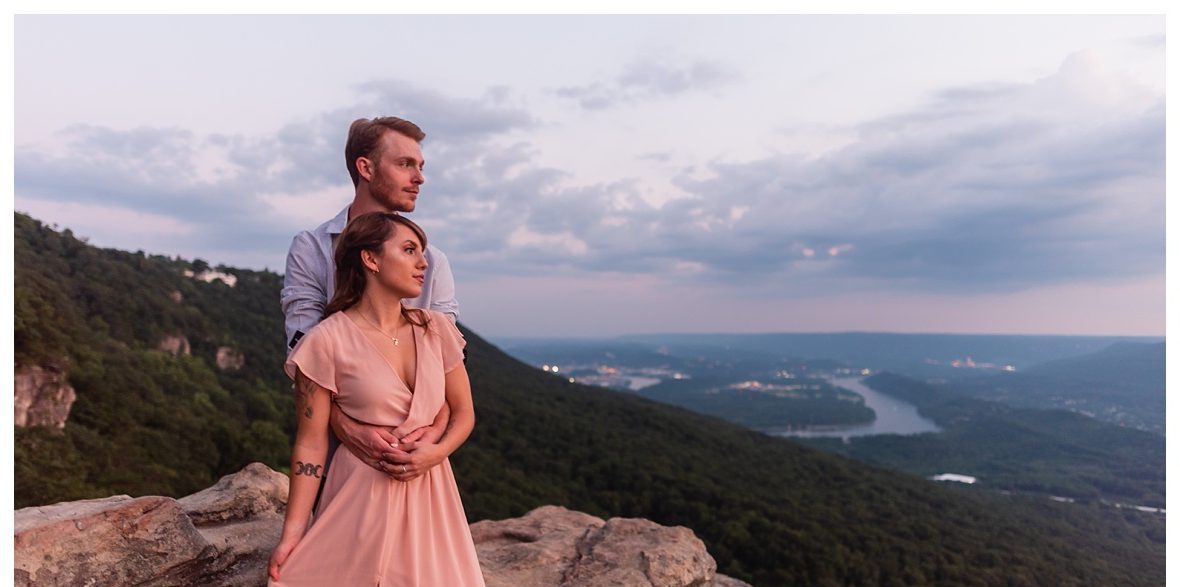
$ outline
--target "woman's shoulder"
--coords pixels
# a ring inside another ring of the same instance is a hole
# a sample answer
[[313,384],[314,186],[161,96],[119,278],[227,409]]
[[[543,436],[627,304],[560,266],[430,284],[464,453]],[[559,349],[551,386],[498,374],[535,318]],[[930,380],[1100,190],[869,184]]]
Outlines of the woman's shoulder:
[[328,341],[335,340],[339,335],[341,329],[348,326],[342,322],[349,319],[342,312],[336,312],[326,317],[314,326],[301,338],[300,343],[310,340]]
[[349,320],[343,311],[337,311],[322,319],[308,334],[318,330],[325,333],[335,331],[345,326],[342,322]]
[[336,359],[342,350],[340,330],[342,326],[341,320],[349,320],[339,312],[331,315],[322,320],[302,337],[288,356],[284,364],[284,370],[290,379],[295,379],[297,370],[301,372],[325,389],[335,390],[334,373]]
[[436,319],[440,319],[444,320],[451,321],[450,315],[431,309],[427,309],[423,308],[419,310],[422,312],[432,321]]
[[432,310],[422,309],[423,314],[427,320],[425,331],[429,333],[433,333],[443,337],[449,337],[461,339],[464,338],[461,332],[448,314]]

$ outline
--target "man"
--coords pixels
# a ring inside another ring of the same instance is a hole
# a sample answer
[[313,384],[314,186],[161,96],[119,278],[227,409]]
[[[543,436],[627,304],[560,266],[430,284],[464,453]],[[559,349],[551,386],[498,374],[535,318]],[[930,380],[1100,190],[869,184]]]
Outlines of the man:
[[[334,243],[349,219],[370,212],[413,212],[424,179],[423,173],[424,161],[420,145],[426,134],[414,123],[394,117],[355,120],[350,127],[345,149],[346,163],[355,188],[354,200],[338,214],[312,231],[304,231],[296,235],[289,250],[281,295],[288,349],[292,349],[301,337],[322,319],[323,310],[335,291]],[[411,451],[415,442],[436,442],[444,433],[450,410],[445,406],[432,426],[400,439],[388,428],[368,425],[350,418],[333,405],[330,422],[335,436],[359,458],[374,468],[388,473],[400,464],[409,462],[410,454],[399,449]],[[458,315],[453,276],[446,256],[430,243],[425,252],[427,264],[422,294],[406,304],[442,312],[455,321]]]

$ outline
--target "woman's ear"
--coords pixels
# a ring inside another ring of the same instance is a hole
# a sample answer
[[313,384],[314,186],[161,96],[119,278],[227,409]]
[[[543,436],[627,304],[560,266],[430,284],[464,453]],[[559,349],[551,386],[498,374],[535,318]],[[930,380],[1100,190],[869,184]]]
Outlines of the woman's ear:
[[372,251],[362,250],[361,253],[361,260],[366,269],[375,274],[380,272],[377,257]]

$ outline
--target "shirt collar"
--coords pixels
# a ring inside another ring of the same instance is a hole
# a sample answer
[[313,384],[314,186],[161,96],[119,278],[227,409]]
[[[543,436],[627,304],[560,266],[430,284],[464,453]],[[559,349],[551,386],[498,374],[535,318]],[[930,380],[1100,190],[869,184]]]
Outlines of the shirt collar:
[[338,215],[327,222],[327,231],[329,235],[338,235],[342,233],[347,224],[350,205],[344,207]]

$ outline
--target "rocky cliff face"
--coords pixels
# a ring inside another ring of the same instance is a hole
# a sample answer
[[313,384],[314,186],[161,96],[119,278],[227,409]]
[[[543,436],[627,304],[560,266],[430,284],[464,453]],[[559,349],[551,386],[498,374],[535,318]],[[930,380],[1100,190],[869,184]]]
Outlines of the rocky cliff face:
[[187,356],[191,354],[191,345],[187,337],[180,335],[167,335],[162,338],[157,346],[158,349],[169,353],[175,356]]
[[223,371],[230,370],[239,370],[245,365],[245,358],[242,352],[232,347],[222,346],[216,350],[216,364],[219,369]]
[[30,426],[46,426],[60,429],[64,427],[76,397],[74,389],[65,382],[65,374],[60,370],[35,366],[17,366],[14,377],[15,399],[15,411],[14,424],[19,427]]
[[[188,585],[238,587],[266,585],[265,568],[271,549],[279,537],[287,495],[287,477],[256,462],[205,490],[178,500],[157,496],[137,498],[122,496],[21,509],[15,513],[15,586],[50,585],[165,586]],[[610,586],[663,587],[739,587],[746,584],[715,573],[715,562],[690,529],[663,527],[647,520],[614,518],[605,520],[551,505],[534,510],[522,518],[473,523],[472,532],[488,587],[585,587]]]

